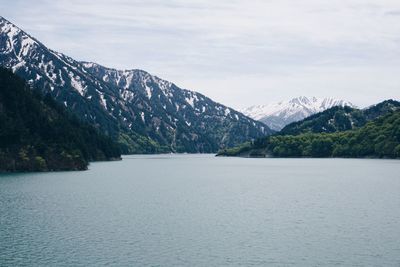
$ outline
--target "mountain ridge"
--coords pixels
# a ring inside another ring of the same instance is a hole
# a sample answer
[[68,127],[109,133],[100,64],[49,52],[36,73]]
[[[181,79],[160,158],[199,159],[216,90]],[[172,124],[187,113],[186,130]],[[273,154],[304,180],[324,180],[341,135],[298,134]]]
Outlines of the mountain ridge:
[[310,116],[311,115],[325,110],[335,106],[346,106],[355,107],[351,102],[331,97],[321,98],[300,96],[292,99],[264,105],[253,106],[240,110],[246,115],[254,119],[261,121],[274,130],[279,131],[292,122],[299,121]]
[[174,84],[152,75],[142,70],[130,70],[122,71],[104,67],[98,64],[75,60],[63,54],[50,49],[7,20],[0,17],[0,65],[8,68],[37,88],[41,88],[42,93],[50,95],[84,120],[94,125],[102,131],[120,142],[124,153],[143,153],[188,152],[192,153],[215,152],[219,149],[236,145],[248,139],[254,139],[273,133],[267,126],[246,116],[235,110],[213,101],[200,93],[180,88]]
[[297,135],[307,133],[330,133],[351,130],[362,127],[367,123],[396,110],[400,109],[400,102],[393,100],[387,100],[363,109],[358,109],[347,106],[342,107],[340,106],[336,106],[321,112],[312,115],[300,121],[289,124],[282,129],[278,134],[281,135]]
[[[359,158],[400,158],[400,102],[392,100],[386,100],[367,109],[362,110],[358,110],[348,107],[335,107],[317,114],[315,114],[299,122],[295,122],[289,125],[290,131],[283,129],[280,133],[245,143],[240,146],[234,148],[221,150],[217,156],[267,157],[315,157],[322,158],[326,157]],[[349,116],[351,121],[354,117],[354,112],[358,117],[358,124],[356,127],[348,121],[342,121],[340,120]],[[325,129],[325,123],[330,121],[335,118],[331,129]],[[336,119],[337,112],[342,113],[341,119]],[[342,122],[337,124],[337,120]]]

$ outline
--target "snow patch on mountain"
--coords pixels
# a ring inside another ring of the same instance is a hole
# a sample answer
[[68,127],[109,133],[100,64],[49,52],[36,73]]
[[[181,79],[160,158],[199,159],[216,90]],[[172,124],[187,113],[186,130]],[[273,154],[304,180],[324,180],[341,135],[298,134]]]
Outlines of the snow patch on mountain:
[[[74,74],[73,73],[69,73],[69,76],[71,80],[71,86],[79,92],[79,94],[83,96],[85,91],[85,87],[82,83],[79,76],[74,76]],[[52,76],[52,80],[54,81],[54,79]]]

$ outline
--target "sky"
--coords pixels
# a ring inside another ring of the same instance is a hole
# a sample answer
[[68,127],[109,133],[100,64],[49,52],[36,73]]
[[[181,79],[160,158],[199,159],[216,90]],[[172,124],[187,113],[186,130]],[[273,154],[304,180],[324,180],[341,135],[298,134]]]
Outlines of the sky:
[[239,109],[254,105],[266,104],[299,96],[335,97],[350,101],[361,108],[389,98],[400,100],[400,0],[394,0],[241,0],[112,0],[0,0],[0,14],[52,49],[63,53],[77,60],[96,62],[106,66],[121,69],[143,69],[159,77],[173,82],[180,87],[200,92],[223,104]]

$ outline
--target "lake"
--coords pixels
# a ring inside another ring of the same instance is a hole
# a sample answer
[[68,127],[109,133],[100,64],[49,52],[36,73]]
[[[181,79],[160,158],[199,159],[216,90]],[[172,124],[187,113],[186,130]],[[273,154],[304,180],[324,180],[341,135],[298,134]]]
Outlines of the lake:
[[216,158],[211,155],[158,155],[154,156],[125,156],[123,161],[92,163],[86,172],[72,172],[21,174],[0,174],[0,266],[248,266],[400,266],[400,161],[393,160],[323,159],[268,159]]

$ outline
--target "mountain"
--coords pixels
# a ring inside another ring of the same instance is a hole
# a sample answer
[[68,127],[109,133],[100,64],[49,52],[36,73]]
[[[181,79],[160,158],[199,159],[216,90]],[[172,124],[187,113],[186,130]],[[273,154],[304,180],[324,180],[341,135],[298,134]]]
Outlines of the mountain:
[[182,89],[172,83],[159,78],[141,70],[117,70],[104,67],[95,63],[80,62],[60,53],[53,51],[5,19],[0,17],[0,66],[8,68],[46,94],[50,94],[56,101],[64,105],[81,119],[95,126],[121,144],[124,153],[197,152],[214,152],[221,148],[237,145],[249,139],[254,139],[273,133],[267,126],[221,104],[215,102],[200,93]]
[[392,100],[387,100],[382,102],[375,105],[370,106],[362,110],[363,113],[367,121],[370,121],[382,116],[386,115],[386,114],[397,110],[400,109],[400,102],[395,100],[390,99]]
[[276,131],[280,131],[285,126],[293,122],[301,120],[308,117],[313,114],[320,112],[335,106],[345,106],[356,107],[351,103],[346,101],[333,98],[319,98],[313,97],[309,98],[302,96],[287,101],[283,101],[266,105],[262,105],[254,106],[241,110],[242,113],[256,120],[258,120],[264,123],[272,129]]
[[65,110],[65,108],[57,103],[50,97],[44,97],[36,91],[32,90],[23,80],[8,70],[0,68],[0,171],[26,171],[69,170],[81,170],[86,169],[89,161],[108,160],[120,158],[119,146],[109,138],[99,133],[94,127],[82,122]]
[[210,152],[218,150],[220,143],[229,146],[245,141],[244,137],[248,136],[252,138],[272,133],[270,129],[261,123],[255,121],[232,109],[217,103],[202,94],[177,87],[175,84],[161,79],[141,70],[129,70],[123,71],[104,67],[98,64],[84,62],[83,65],[86,71],[112,88],[115,88],[125,101],[129,111],[134,117],[126,120],[134,123],[136,131],[150,137],[161,144],[167,144],[177,151],[183,152],[190,148],[189,152]]
[[365,109],[358,109],[345,106],[346,107],[337,106],[311,116],[303,120],[296,122],[294,122],[284,127],[279,133],[281,135],[298,135],[304,133],[329,133],[350,130],[364,126],[368,122],[385,115],[400,108],[400,102],[392,100],[387,100],[375,105],[374,105]]
[[360,128],[347,131],[331,133],[304,133],[296,136],[290,135],[277,135],[259,139],[254,142],[245,144],[239,147],[222,151],[218,155],[225,156],[273,157],[333,157],[356,158],[400,158],[400,110],[398,109],[393,111],[389,111],[386,115],[379,117]]

